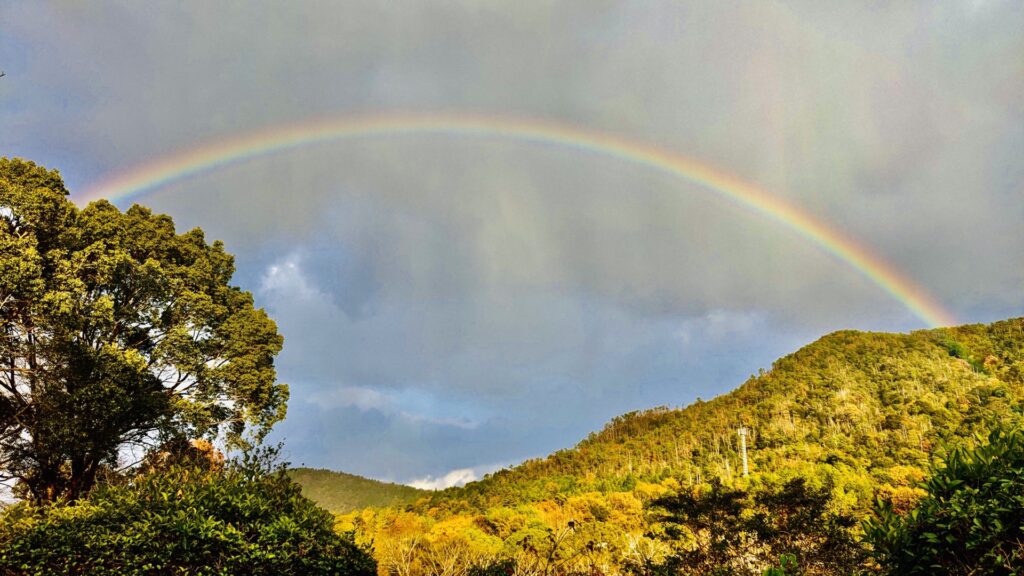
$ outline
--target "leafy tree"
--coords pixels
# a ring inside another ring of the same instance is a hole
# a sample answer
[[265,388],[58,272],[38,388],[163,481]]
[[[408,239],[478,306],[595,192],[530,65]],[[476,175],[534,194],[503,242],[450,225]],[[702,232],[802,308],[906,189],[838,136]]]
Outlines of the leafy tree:
[[89,496],[70,503],[43,504],[21,502],[0,517],[0,573],[15,576],[41,576],[55,574],[87,574],[95,576],[147,576],[179,574],[206,576],[252,575],[375,576],[377,567],[367,551],[355,544],[351,534],[336,534],[332,515],[301,495],[300,487],[290,480],[283,468],[274,466],[268,451],[223,464],[200,453],[145,468],[119,482],[101,484]]
[[[751,546],[751,534],[745,529],[743,516],[747,495],[745,491],[725,486],[716,478],[707,491],[687,490],[652,502],[656,518],[662,527],[665,539],[679,543],[677,552],[669,557],[654,573],[673,574],[684,570],[699,573],[710,573],[717,570],[727,573],[731,573],[727,567],[732,559]],[[653,567],[645,567],[644,573]]]
[[990,435],[987,443],[973,448],[959,448],[952,450],[944,462],[924,484],[927,494],[915,509],[904,515],[897,514],[888,502],[880,501],[876,509],[876,517],[865,523],[865,534],[886,573],[903,575],[934,574],[966,575],[971,574],[1009,575],[1024,573],[1024,430],[996,428]]
[[273,360],[283,344],[275,325],[261,309],[254,308],[252,296],[230,284],[234,261],[220,242],[207,243],[200,229],[177,235],[171,219],[137,205],[123,212],[104,200],[79,209],[71,202],[59,174],[26,161],[0,158],[0,469],[38,503],[85,496],[103,471],[117,466],[119,453],[129,446],[145,451],[176,437],[222,436],[229,446],[244,446],[248,439],[258,439],[285,413],[287,386],[277,383]]
[[778,487],[760,486],[753,490],[727,487],[715,480],[707,491],[689,490],[653,501],[665,538],[676,542],[677,551],[660,564],[633,566],[633,571],[642,574],[676,574],[681,573],[739,575],[756,575],[771,569],[776,559],[782,559],[774,574],[818,574],[851,573],[858,568],[864,553],[850,532],[855,525],[853,518],[830,511],[830,490],[823,488],[812,488],[800,477]]

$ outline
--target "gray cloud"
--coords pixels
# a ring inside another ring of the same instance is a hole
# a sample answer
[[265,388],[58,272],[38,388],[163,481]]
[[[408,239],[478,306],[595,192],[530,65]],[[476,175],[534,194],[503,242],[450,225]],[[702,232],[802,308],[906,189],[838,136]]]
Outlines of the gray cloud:
[[[811,2],[586,2],[307,2],[247,4],[196,2],[4,3],[0,13],[0,151],[59,167],[75,190],[131,166],[232,134],[312,118],[393,110],[474,112],[553,119],[660,145],[746,179],[824,218],[926,287],[965,320],[982,321],[1020,313],[1024,273],[1024,59],[1024,8],[1010,1],[907,2],[881,6]],[[658,404],[679,404],[727,390],[783,352],[835,328],[898,329],[921,327],[919,320],[867,279],[778,224],[751,213],[698,186],[615,159],[569,149],[499,139],[408,135],[351,141],[287,152],[170,185],[142,201],[175,217],[180,227],[201,226],[238,255],[239,279],[275,315],[287,339],[280,375],[294,387],[289,419],[278,429],[297,461],[405,481],[505,463],[570,444],[616,413]]]

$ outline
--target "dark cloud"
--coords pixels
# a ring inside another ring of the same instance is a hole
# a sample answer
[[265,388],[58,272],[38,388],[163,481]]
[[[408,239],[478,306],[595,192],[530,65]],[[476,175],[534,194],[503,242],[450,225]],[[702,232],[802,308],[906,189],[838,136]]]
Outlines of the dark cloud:
[[[819,216],[902,270],[969,322],[1019,314],[1024,286],[1024,58],[1024,7],[1000,0],[838,6],[833,3],[581,2],[293,2],[285,4],[12,2],[0,7],[0,153],[26,156],[61,169],[74,189],[172,152],[251,130],[312,118],[391,110],[473,112],[553,119],[660,145],[750,181]],[[280,360],[281,378],[294,386],[289,418],[275,434],[287,439],[292,460],[399,480],[459,478],[570,444],[616,413],[659,404],[679,404],[727,390],[779,355],[831,328],[910,329],[923,324],[870,280],[787,229],[696,185],[614,158],[563,147],[491,138],[408,135],[364,139],[294,150],[172,184],[141,200],[174,216],[180,227],[201,226],[238,256],[238,278],[277,319],[288,341]]]

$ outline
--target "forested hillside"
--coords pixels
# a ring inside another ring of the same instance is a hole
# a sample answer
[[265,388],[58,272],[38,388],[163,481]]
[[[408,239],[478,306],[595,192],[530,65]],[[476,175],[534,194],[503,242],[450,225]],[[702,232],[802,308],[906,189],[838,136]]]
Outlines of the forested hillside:
[[428,493],[410,486],[377,481],[351,474],[320,469],[296,468],[288,471],[290,478],[302,487],[302,494],[315,501],[321,506],[332,512],[343,513],[362,508],[390,506],[408,504]]
[[[1020,430],[1024,419],[1024,318],[990,324],[892,334],[845,331],[833,333],[781,359],[728,394],[681,409],[658,408],[620,416],[573,448],[493,474],[470,485],[431,494],[409,506],[362,510],[339,516],[339,530],[355,530],[359,542],[372,546],[382,574],[603,574],[820,574],[885,573],[860,523],[868,518],[904,517],[930,494],[922,482],[940,469],[951,449],[982,444],[989,430]],[[1000,533],[993,541],[982,540],[978,550],[996,549],[993,562],[1006,562],[1006,548],[1024,559],[1024,541]],[[871,532],[886,550],[902,549],[891,541],[913,528]],[[739,434],[746,427],[750,475],[743,476]],[[1020,511],[1000,504],[993,511],[1009,518]]]
[[993,421],[1020,421],[1024,412],[1024,318],[990,324],[896,334],[847,331],[833,333],[775,362],[771,369],[751,378],[733,392],[680,409],[657,408],[618,416],[601,430],[570,449],[496,473],[479,482],[437,494],[434,503],[454,499],[483,507],[552,498],[559,494],[631,489],[638,480],[659,481],[670,476],[686,486],[719,477],[727,480],[741,474],[739,427],[747,427],[750,472],[786,477],[853,473],[870,477],[859,497],[869,498],[874,484],[905,485],[922,476],[934,448],[988,431]]

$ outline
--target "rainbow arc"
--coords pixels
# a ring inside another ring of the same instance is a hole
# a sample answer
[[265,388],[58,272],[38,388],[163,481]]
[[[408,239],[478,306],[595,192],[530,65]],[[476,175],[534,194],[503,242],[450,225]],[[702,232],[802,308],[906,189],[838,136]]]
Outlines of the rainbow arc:
[[237,163],[308,146],[361,138],[418,133],[457,136],[501,137],[525,142],[567,147],[640,165],[683,179],[781,224],[860,273],[901,303],[930,327],[956,325],[955,317],[924,289],[883,259],[838,229],[806,211],[748,182],[687,157],[646,143],[606,133],[553,122],[530,119],[459,114],[381,114],[322,119],[258,131],[196,147],[129,170],[89,188],[81,198],[87,201],[104,198],[114,201],[135,199],[173,182],[200,175]]

